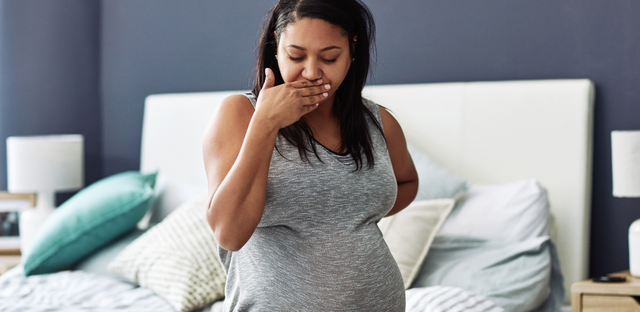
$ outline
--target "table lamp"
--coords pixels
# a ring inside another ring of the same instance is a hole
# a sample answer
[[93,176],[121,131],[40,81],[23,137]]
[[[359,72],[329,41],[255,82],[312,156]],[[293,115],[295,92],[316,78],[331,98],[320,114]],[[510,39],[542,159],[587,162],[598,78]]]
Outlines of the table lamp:
[[16,136],[8,137],[6,141],[7,149],[7,159],[8,191],[14,193],[36,193],[36,207],[22,212],[19,219],[20,247],[23,254],[27,252],[32,238],[44,220],[55,208],[55,191],[73,191],[82,188],[84,184],[83,143],[83,135],[73,135]]
[[[617,197],[640,197],[640,131],[612,131],[611,135],[612,149],[613,196]],[[640,277],[640,219],[633,221],[629,229],[629,243],[630,273],[634,276]]]

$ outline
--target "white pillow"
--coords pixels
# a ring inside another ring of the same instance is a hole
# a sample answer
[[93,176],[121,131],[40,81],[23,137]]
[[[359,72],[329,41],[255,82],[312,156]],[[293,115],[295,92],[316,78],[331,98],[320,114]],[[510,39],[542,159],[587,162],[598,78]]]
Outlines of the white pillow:
[[417,172],[419,180],[419,185],[415,201],[442,198],[457,198],[469,188],[469,183],[465,180],[452,173],[437,163],[432,159],[428,155],[412,145],[408,143],[407,147],[411,156]]
[[427,254],[429,248],[436,234],[451,211],[455,203],[455,199],[436,199],[434,200],[426,200],[413,202],[407,207],[398,213],[392,216],[383,218],[378,224],[385,241],[389,248],[400,270],[404,281],[405,289],[408,289],[417,275]]
[[534,178],[500,185],[472,185],[467,192],[466,197],[461,199],[451,213],[437,235],[442,236],[465,236],[492,240],[493,239],[519,241],[534,237],[551,235],[552,223],[547,193]]
[[184,181],[166,174],[158,173],[155,186],[154,202],[152,207],[141,221],[137,225],[138,229],[144,230],[160,222],[178,207],[199,194],[207,190],[206,185],[200,185],[193,183]]
[[115,259],[110,262],[108,269],[129,281],[151,289],[170,303],[179,311],[190,311],[204,306],[223,297],[226,278],[221,264],[218,259],[215,239],[206,219],[207,195],[204,193],[183,204],[161,222],[147,231],[121,251]]

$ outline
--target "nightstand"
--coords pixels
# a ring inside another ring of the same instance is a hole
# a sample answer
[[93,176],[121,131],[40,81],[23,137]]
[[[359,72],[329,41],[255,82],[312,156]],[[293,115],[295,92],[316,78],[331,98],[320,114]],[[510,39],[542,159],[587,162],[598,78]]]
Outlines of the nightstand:
[[19,219],[18,214],[35,206],[36,202],[36,194],[30,193],[9,193],[4,191],[0,191],[0,276],[7,271],[16,266],[20,263],[21,259],[19,230],[18,225]]
[[0,254],[0,275],[4,274],[6,272],[19,264],[21,260],[21,256],[18,254],[11,254],[13,255],[5,254]]
[[612,276],[626,276],[628,281],[620,283],[596,283],[591,280],[588,280],[574,283],[571,288],[572,298],[571,297],[572,308],[572,312],[594,312],[598,311],[617,312],[625,312],[640,311],[640,278],[636,278],[631,276],[628,271],[609,274]]

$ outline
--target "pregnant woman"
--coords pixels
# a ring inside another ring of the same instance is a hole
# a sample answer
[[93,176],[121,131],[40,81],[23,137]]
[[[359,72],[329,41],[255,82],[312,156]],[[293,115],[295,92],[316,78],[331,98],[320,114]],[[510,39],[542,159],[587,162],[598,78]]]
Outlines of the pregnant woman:
[[258,52],[256,84],[251,93],[230,96],[222,102],[208,127],[203,146],[209,193],[208,220],[219,245],[219,256],[227,275],[225,311],[404,311],[405,295],[401,274],[377,226],[379,219],[403,209],[414,199],[418,184],[417,173],[407,149],[404,135],[397,121],[383,108],[363,98],[361,93],[368,75],[375,28],[371,13],[360,0],[281,0],[271,11],[261,36]]

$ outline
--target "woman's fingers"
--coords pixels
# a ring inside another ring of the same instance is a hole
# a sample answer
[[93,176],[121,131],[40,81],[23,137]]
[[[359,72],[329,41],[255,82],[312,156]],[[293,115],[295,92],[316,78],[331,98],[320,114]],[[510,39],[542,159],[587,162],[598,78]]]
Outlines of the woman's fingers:
[[328,95],[326,92],[324,93],[315,95],[307,96],[303,101],[303,103],[314,104],[315,104],[321,101],[327,97]]
[[275,82],[275,78],[271,69],[269,68],[265,68],[265,81],[263,85],[263,89],[267,89],[273,87]]
[[302,88],[312,86],[317,86],[322,84],[323,82],[323,80],[322,79],[318,79],[314,81],[303,80],[292,82],[291,81],[290,85],[296,88]]
[[328,92],[331,88],[331,85],[328,83],[323,83],[323,79],[319,79],[314,81],[309,81],[305,80],[293,82],[288,85],[302,91],[301,95],[306,97],[320,94]]
[[332,87],[328,84],[324,84],[319,86],[307,87],[303,93],[303,96],[310,96],[326,94],[331,88]]
[[274,87],[275,76],[270,69],[265,69],[265,80],[262,91],[258,97],[258,102],[255,109],[260,112],[260,116],[264,116],[268,119],[275,121],[278,126],[282,128],[287,126],[298,120],[304,115],[312,111],[318,107],[320,103],[328,97],[331,89],[330,83],[325,83],[320,79],[313,81],[309,81],[305,80],[282,84]]
[[298,90],[297,94],[302,97],[309,97],[319,95],[328,95],[328,91],[331,90],[331,85],[327,83],[328,84],[322,84],[318,85],[316,83],[315,85],[305,81],[306,82],[294,83],[290,86]]

